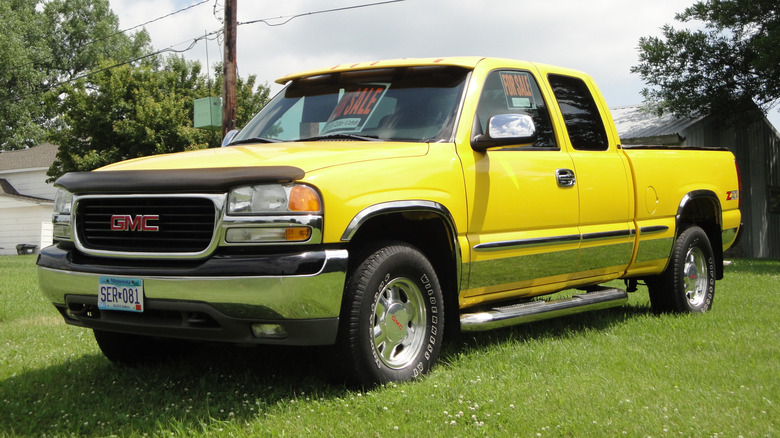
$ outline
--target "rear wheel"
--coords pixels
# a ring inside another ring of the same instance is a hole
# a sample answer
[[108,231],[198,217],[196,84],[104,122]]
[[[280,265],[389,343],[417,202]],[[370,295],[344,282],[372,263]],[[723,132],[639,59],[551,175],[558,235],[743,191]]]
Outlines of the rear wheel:
[[676,241],[668,267],[661,275],[647,281],[652,308],[655,313],[673,312],[678,313],[687,313],[704,312],[711,309],[715,290],[715,272],[714,257],[710,242],[705,232],[699,226],[690,226],[682,231]]
[[388,382],[412,380],[426,373],[436,361],[443,337],[444,317],[443,297],[436,274],[430,262],[418,249],[397,241],[372,246],[358,256],[358,263],[349,275],[346,286],[339,343],[346,369],[351,380],[362,385],[371,385]]

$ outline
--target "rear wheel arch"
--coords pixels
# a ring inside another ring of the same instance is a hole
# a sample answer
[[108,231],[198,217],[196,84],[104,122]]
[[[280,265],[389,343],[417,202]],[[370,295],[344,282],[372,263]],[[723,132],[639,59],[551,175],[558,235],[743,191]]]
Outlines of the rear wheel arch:
[[684,196],[679,205],[676,217],[677,237],[687,228],[693,225],[700,227],[706,234],[711,245],[715,262],[715,276],[718,280],[723,278],[722,220],[722,210],[720,202],[716,194],[709,190],[699,190],[688,193]]

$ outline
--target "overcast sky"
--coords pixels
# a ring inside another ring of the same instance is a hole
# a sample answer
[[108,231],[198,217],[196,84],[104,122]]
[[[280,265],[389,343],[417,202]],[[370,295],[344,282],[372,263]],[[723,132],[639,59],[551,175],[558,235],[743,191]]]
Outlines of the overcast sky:
[[[637,41],[643,36],[661,36],[660,27],[667,23],[682,27],[680,23],[674,22],[674,15],[692,4],[693,0],[554,0],[540,1],[518,0],[407,0],[360,8],[292,17],[302,14],[379,2],[384,0],[238,0],[238,23],[266,19],[273,27],[262,23],[239,25],[237,37],[237,63],[239,76],[257,75],[259,81],[270,86],[273,94],[281,88],[273,80],[289,73],[345,63],[407,57],[489,56],[519,59],[558,65],[584,71],[593,76],[611,107],[641,103],[642,80],[630,72],[630,67],[638,63]],[[194,39],[221,28],[224,0],[213,0],[145,26],[156,50],[172,47],[178,50],[186,49]],[[198,3],[202,0],[110,0],[111,7],[119,18],[122,30]],[[222,39],[206,43],[202,41],[183,54],[186,58],[212,64],[222,60]],[[769,113],[775,126],[780,126],[780,115],[776,109]]]

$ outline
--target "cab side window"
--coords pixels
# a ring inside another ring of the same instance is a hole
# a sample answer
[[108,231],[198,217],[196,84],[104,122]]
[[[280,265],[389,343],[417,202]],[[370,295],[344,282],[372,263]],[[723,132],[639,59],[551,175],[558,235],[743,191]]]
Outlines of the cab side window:
[[574,149],[600,151],[607,150],[609,146],[604,125],[596,104],[585,82],[578,78],[559,75],[549,75],[548,79],[563,116],[570,141]]
[[483,133],[487,131],[487,125],[490,117],[503,114],[529,114],[533,119],[536,130],[536,141],[531,145],[536,148],[558,148],[556,141],[548,109],[537,84],[530,72],[524,71],[505,70],[501,71],[493,71],[487,76],[477,108],[477,121]]

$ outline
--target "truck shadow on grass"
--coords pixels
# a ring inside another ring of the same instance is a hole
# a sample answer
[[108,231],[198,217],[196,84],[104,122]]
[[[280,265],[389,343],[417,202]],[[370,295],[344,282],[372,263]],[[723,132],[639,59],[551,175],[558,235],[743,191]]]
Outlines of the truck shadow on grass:
[[[113,365],[99,353],[74,358],[59,364],[18,374],[0,382],[0,395],[5,433],[25,435],[54,434],[102,435],[189,434],[228,423],[242,424],[262,419],[270,412],[276,415],[294,411],[296,404],[326,401],[347,396],[353,390],[340,383],[335,376],[334,351],[328,348],[288,348],[268,346],[245,348],[207,344],[196,344],[160,362],[130,367]],[[440,360],[441,367],[458,367],[458,356],[479,352],[508,341],[553,339],[568,337],[578,331],[606,330],[637,316],[650,313],[648,306],[629,306],[621,307],[487,332],[461,335],[445,344]]]
[[580,335],[586,332],[599,331],[604,331],[641,316],[651,316],[653,313],[648,303],[637,303],[601,310],[588,312],[512,326],[499,329],[481,332],[461,333],[445,345],[439,362],[449,363],[461,354],[467,354],[471,351],[485,350],[494,346],[510,342],[529,342],[538,341],[542,342],[546,339],[562,339]]
[[191,434],[208,424],[237,421],[243,424],[271,409],[294,404],[309,397],[328,399],[345,395],[346,389],[329,383],[327,365],[319,358],[325,354],[319,349],[267,347],[249,348],[196,344],[161,362],[129,367],[112,364],[99,353],[81,356],[60,364],[21,373],[0,382],[0,408],[4,432],[12,435],[69,434],[105,436],[111,434],[124,435],[158,435],[162,431]]

